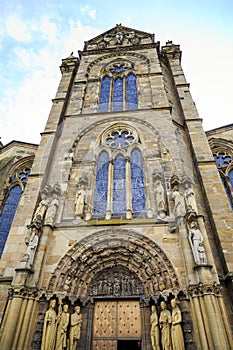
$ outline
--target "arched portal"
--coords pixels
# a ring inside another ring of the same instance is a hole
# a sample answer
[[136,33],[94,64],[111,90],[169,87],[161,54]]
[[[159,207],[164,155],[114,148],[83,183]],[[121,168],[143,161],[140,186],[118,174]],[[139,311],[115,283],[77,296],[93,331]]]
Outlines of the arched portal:
[[149,238],[131,229],[125,230],[113,228],[96,232],[75,243],[60,261],[49,282],[48,291],[59,298],[69,298],[71,306],[77,303],[81,306],[83,318],[82,333],[79,346],[89,350],[104,349],[121,350],[127,345],[129,349],[134,348],[136,343],[141,350],[141,343],[150,345],[150,331],[149,327],[150,301],[157,302],[160,297],[166,299],[170,294],[177,295],[179,291],[179,282],[172,264],[161,248]]
[[[133,292],[133,294],[150,296],[159,294],[160,292],[176,289],[180,286],[174,269],[169,259],[160,247],[152,240],[132,230],[117,229],[106,230],[95,233],[74,244],[64,257],[60,261],[54,272],[49,284],[48,289],[54,292],[63,292],[71,298],[78,297],[82,299],[93,295],[95,289],[93,286],[97,276],[101,276],[104,280],[103,271],[107,272],[107,276],[111,275],[111,271],[116,274],[124,269],[126,278],[137,280],[138,285],[137,292]],[[119,293],[122,293],[124,283],[119,274],[121,280]],[[113,289],[113,285],[109,290],[108,294],[114,296]],[[97,294],[100,295],[100,286]],[[106,295],[105,291],[102,295]]]

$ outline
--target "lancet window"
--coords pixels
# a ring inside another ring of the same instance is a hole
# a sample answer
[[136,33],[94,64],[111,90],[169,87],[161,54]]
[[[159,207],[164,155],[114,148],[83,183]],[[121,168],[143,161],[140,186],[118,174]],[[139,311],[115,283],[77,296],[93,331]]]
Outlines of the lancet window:
[[107,74],[103,76],[101,83],[100,97],[99,102],[99,112],[117,111],[128,110],[134,110],[138,108],[138,102],[137,85],[136,78],[135,74],[131,70],[133,69],[127,65],[119,64],[109,68]]
[[105,216],[107,220],[113,217],[124,216],[129,220],[132,216],[144,213],[146,209],[145,186],[143,166],[142,145],[139,137],[134,129],[122,126],[113,129],[103,135],[100,145],[99,155],[97,161],[96,179],[93,208],[93,214],[99,216]]
[[20,172],[21,173],[16,173],[13,179],[10,184],[10,189],[7,195],[0,217],[0,255],[1,257],[8,235],[11,227],[15,214],[19,201],[25,185],[28,179],[28,174],[29,176],[30,171],[29,169],[25,169]]
[[215,152],[213,153],[215,159],[216,165],[218,169],[226,192],[232,208],[233,210],[233,158],[231,152],[224,151],[220,150],[221,151]]

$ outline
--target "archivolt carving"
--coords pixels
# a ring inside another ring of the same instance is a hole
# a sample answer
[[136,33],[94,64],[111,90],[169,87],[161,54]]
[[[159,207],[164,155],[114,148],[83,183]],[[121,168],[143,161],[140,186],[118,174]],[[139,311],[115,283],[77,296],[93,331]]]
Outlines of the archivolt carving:
[[[125,52],[119,53],[118,51],[117,55],[112,53],[110,54],[104,55],[102,56],[90,63],[87,69],[87,74],[89,74],[93,66],[104,60],[111,58],[115,59],[116,57],[120,58],[119,57],[123,56],[123,59],[125,59]],[[148,66],[148,69],[150,73],[150,60],[144,55],[138,53],[132,52],[127,52],[127,56],[130,56],[135,57],[138,59],[145,61]]]
[[61,260],[58,265],[51,278],[49,285],[49,290],[56,292],[62,291],[70,295],[83,297],[88,295],[89,287],[98,275],[104,270],[116,269],[120,272],[120,269],[127,269],[131,274],[136,276],[144,288],[144,294],[151,295],[170,289],[179,287],[177,276],[171,263],[165,254],[159,246],[148,238],[137,233],[131,230],[117,230],[106,230],[90,235],[74,245]]

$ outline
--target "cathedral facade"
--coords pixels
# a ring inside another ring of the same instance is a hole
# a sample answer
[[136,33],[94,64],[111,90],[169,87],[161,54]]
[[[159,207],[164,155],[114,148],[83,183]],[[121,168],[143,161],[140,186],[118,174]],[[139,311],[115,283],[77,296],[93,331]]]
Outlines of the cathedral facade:
[[[108,31],[86,42],[78,58],[72,54],[62,61],[60,83],[39,146],[14,141],[0,149],[0,171],[3,175],[0,186],[1,232],[0,289],[1,335],[0,348],[6,350],[27,349],[40,350],[90,350],[229,349],[233,349],[232,330],[233,222],[232,218],[233,196],[233,124],[205,133],[182,69],[180,47],[170,41],[161,47],[152,34],[118,25]],[[10,215],[11,202],[17,213]]]

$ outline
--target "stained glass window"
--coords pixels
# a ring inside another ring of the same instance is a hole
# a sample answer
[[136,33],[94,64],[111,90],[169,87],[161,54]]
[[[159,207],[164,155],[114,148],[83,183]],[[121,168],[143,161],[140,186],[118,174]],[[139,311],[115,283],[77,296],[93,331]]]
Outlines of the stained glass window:
[[144,182],[143,167],[143,163],[141,151],[138,149],[134,149],[131,153],[130,159],[131,169],[131,176],[132,198],[132,209],[133,213],[140,213],[144,211],[145,211],[145,187]]
[[[12,187],[5,202],[2,212],[0,216],[0,255],[1,257],[8,235],[11,227],[15,214],[22,192],[22,189],[20,185],[17,184],[13,187]],[[26,171],[19,174],[18,177],[24,184],[27,182],[30,171],[28,168]],[[13,181],[15,183],[17,179],[16,175]]]
[[[110,70],[113,75],[112,77],[106,76],[102,79],[100,95],[99,108],[99,112],[108,112],[110,107],[110,99],[111,99],[112,111],[121,111],[124,109],[130,110],[134,110],[138,108],[138,101],[137,86],[136,77],[134,73],[130,73],[126,76],[122,75],[125,71],[123,66],[116,66]],[[110,95],[111,84],[113,90],[111,98]]]
[[98,158],[97,172],[96,175],[96,185],[94,197],[94,208],[93,213],[96,214],[105,214],[106,212],[107,201],[108,187],[108,178],[109,158],[108,154],[106,151],[102,151],[104,152],[101,152]]
[[[214,154],[214,158],[216,163],[217,168],[219,169],[222,181],[223,184],[230,203],[233,210],[233,169],[229,169],[232,167],[232,156],[226,152],[222,151]],[[228,172],[228,176],[226,175]]]
[[134,74],[132,73],[131,73],[127,76],[126,81],[126,93],[127,109],[130,110],[134,110],[138,108],[138,100],[137,91],[136,78]]
[[126,211],[126,164],[125,157],[121,155],[119,155],[115,158],[114,163],[114,169],[113,190],[113,206],[112,210],[113,214],[124,214]]
[[[96,187],[94,197],[94,209],[93,214],[103,216],[105,213],[107,220],[113,217],[125,216],[129,219],[131,216],[131,208],[133,214],[144,213],[146,209],[145,190],[142,153],[139,147],[133,149],[131,153],[129,153],[129,149],[133,144],[138,145],[141,143],[136,131],[132,127],[128,127],[123,125],[117,125],[115,127],[105,131],[101,138],[101,146],[108,147],[109,154],[105,150],[101,152],[98,159],[96,179]],[[116,150],[121,150],[119,154]],[[130,160],[128,158],[130,154]]]
[[100,96],[99,108],[99,112],[107,112],[109,107],[110,89],[111,80],[109,76],[105,76],[102,80]]
[[113,93],[113,103],[112,110],[115,111],[119,111],[123,110],[123,79],[121,78],[117,78],[114,80]]

